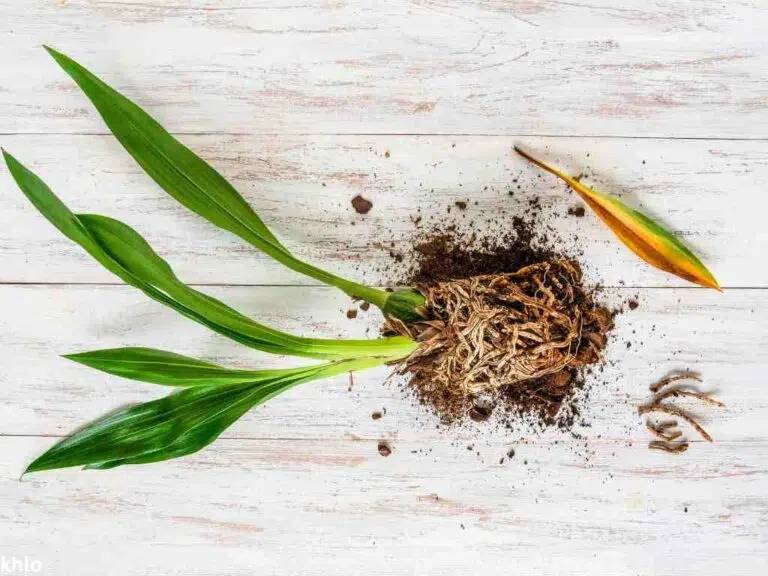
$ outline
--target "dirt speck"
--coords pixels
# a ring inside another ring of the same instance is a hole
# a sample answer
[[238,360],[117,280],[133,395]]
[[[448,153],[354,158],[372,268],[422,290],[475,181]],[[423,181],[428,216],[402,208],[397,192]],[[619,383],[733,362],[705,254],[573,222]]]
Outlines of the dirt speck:
[[469,412],[469,416],[473,421],[477,422],[481,422],[487,420],[491,416],[492,412],[492,405],[487,404],[483,403],[476,403],[470,408]]
[[585,216],[585,209],[584,207],[579,205],[579,206],[570,207],[568,210],[568,215],[570,215],[581,218]]
[[353,207],[358,214],[367,214],[371,210],[373,206],[372,202],[364,198],[359,194],[352,199],[351,203]]
[[359,305],[360,310],[364,311],[364,312],[369,310],[370,306],[370,303],[368,302],[364,302]]
[[392,449],[387,441],[381,440],[378,444],[378,451],[380,455],[384,457],[388,457],[392,453]]
[[639,306],[639,304],[637,300],[632,299],[628,301],[628,306],[630,310],[636,310]]
[[357,317],[358,311],[355,309],[349,309],[348,311],[347,309],[346,315],[348,319],[354,319]]
[[456,201],[455,204],[455,206],[461,210],[465,210],[467,207],[467,202],[465,201]]
[[374,411],[373,413],[372,411],[371,418],[374,420],[378,420],[382,418],[382,412],[380,411]]

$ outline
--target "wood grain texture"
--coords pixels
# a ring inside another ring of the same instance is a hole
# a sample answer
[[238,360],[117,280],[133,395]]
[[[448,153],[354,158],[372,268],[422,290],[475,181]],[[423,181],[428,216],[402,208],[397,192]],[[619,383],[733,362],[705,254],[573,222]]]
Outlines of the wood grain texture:
[[[640,307],[620,315],[604,371],[593,376],[579,437],[517,425],[511,431],[487,424],[448,430],[399,390],[387,367],[356,375],[303,385],[250,412],[211,447],[184,460],[103,472],[59,471],[18,479],[25,466],[58,438],[116,406],[155,398],[169,390],[104,375],[57,357],[62,353],[125,345],[155,346],[236,366],[287,366],[301,361],[267,357],[235,345],[120,285],[35,213],[6,173],[0,175],[0,573],[12,559],[38,561],[44,575],[157,574],[175,576],[441,574],[756,576],[768,573],[768,280],[764,215],[768,170],[767,10],[763,0],[394,0],[389,2],[333,0],[0,0],[0,144],[40,173],[75,210],[117,216],[141,231],[187,280],[266,323],[295,333],[353,337],[376,336],[380,316],[373,310],[348,321],[349,298],[295,275],[181,208],[148,180],[110,136],[88,101],[39,46],[45,42],[67,52],[145,107],[234,183],[284,242],[301,257],[352,278],[383,285],[398,277],[388,251],[406,252],[414,236],[413,216],[443,217],[456,200],[470,200],[467,212],[449,216],[482,231],[497,230],[539,195],[547,223],[586,264],[588,280],[609,286],[604,296],[616,306],[637,297]],[[659,218],[696,250],[727,290],[724,294],[691,288],[638,262],[592,217],[567,217],[576,199],[564,186],[510,153],[516,143]],[[697,441],[680,457],[652,451],[636,406],[649,398],[648,385],[672,369],[697,369],[727,410],[690,404],[716,441]],[[349,201],[360,193],[375,203],[367,217],[354,214]],[[376,452],[381,438],[394,449],[387,459]]]
[[593,0],[589,2],[554,0],[407,0],[350,2],[335,0],[304,2],[260,0],[188,0],[118,1],[2,0],[0,29],[7,58],[0,72],[0,106],[4,111],[1,133],[93,133],[105,130],[88,103],[39,46],[45,42],[71,54],[151,110],[171,131],[212,133],[441,133],[764,138],[768,128],[768,93],[763,74],[768,65],[765,39],[768,17],[763,1]]
[[[608,285],[686,286],[682,281],[640,263],[591,213],[583,219],[567,216],[568,208],[579,202],[575,194],[555,178],[544,174],[511,151],[511,144],[520,143],[575,174],[586,173],[585,181],[660,219],[698,253],[723,286],[768,286],[768,269],[751,265],[768,251],[768,236],[760,209],[768,183],[768,142],[487,137],[231,136],[184,136],[185,141],[229,178],[280,237],[300,257],[351,278],[378,284],[391,282],[398,274],[389,253],[408,250],[416,233],[413,218],[445,217],[456,200],[469,200],[468,210],[450,221],[473,225],[479,230],[496,230],[526,208],[533,197],[541,198],[544,218],[570,249],[582,251],[592,280]],[[301,284],[309,281],[271,261],[246,244],[185,210],[152,182],[110,136],[4,136],[2,144],[41,175],[76,211],[103,213],[120,218],[140,230],[187,282],[230,284]],[[0,282],[113,282],[117,281],[37,214],[8,175],[0,178]],[[349,202],[357,193],[373,200],[374,208],[366,217],[356,214]]]
[[598,444],[587,463],[567,446],[518,445],[513,460],[498,464],[510,445],[497,441],[469,451],[444,442],[401,441],[387,459],[378,455],[375,441],[333,440],[223,440],[204,453],[164,465],[98,473],[68,471],[17,479],[26,461],[45,447],[46,438],[0,438],[0,481],[3,502],[15,504],[2,510],[4,535],[0,548],[39,559],[49,575],[134,575],[139,569],[152,574],[237,576],[254,573],[311,576],[318,574],[430,574],[463,575],[481,568],[487,573],[544,575],[581,573],[637,575],[763,574],[767,567],[765,441],[736,445],[726,442],[694,447],[681,458],[649,451],[642,445]]

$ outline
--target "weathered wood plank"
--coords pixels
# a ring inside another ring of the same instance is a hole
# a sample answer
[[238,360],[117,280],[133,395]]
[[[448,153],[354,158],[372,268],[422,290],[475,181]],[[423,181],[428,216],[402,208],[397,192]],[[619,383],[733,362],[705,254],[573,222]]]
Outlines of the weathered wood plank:
[[587,3],[540,0],[510,3],[493,0],[432,0],[349,3],[332,0],[310,3],[259,1],[156,0],[152,2],[114,1],[2,0],[0,30],[6,59],[0,71],[0,131],[7,133],[92,133],[105,131],[86,100],[38,46],[46,42],[72,54],[150,110],[173,131],[212,133],[466,133],[764,138],[768,130],[768,90],[763,79],[768,60],[764,35],[768,19],[763,0],[680,2],[676,0],[593,0]]
[[[574,173],[583,172],[598,189],[621,196],[659,218],[694,247],[724,286],[768,286],[768,268],[754,265],[768,250],[768,238],[761,209],[768,184],[768,142],[752,142],[483,137],[235,136],[185,136],[184,140],[230,179],[275,231],[298,256],[347,276],[378,284],[392,280],[390,250],[406,251],[415,232],[413,216],[444,215],[456,200],[471,200],[468,210],[452,219],[473,224],[479,231],[496,230],[525,208],[534,196],[540,196],[547,222],[574,249],[582,250],[592,279],[607,285],[683,286],[683,282],[642,264],[591,214],[582,219],[566,216],[576,199],[559,181],[535,168],[510,151],[512,143],[521,143]],[[154,185],[110,136],[14,136],[1,139],[4,146],[36,170],[76,211],[100,212],[122,219],[140,230],[188,282],[235,284],[301,284],[308,280],[272,262],[236,238],[189,213]],[[102,270],[36,213],[6,174],[0,180],[0,282],[115,282],[115,278]],[[365,217],[355,213],[349,201],[359,192],[374,201],[374,209]],[[499,220],[488,225],[488,216]]]
[[[286,362],[250,350],[211,333],[124,286],[4,286],[0,288],[0,301],[8,304],[0,318],[0,434],[62,435],[118,406],[164,395],[169,389],[111,377],[57,357],[61,354],[102,348],[143,345],[189,354],[235,366],[277,366]],[[617,304],[638,294],[640,307],[619,316],[615,338],[607,351],[608,367],[593,377],[590,398],[583,412],[587,426],[579,429],[591,441],[599,437],[618,446],[649,439],[635,408],[649,399],[648,386],[671,370],[688,368],[700,371],[705,377],[704,390],[713,390],[728,406],[727,411],[691,404],[708,430],[719,441],[755,441],[766,437],[768,417],[768,389],[764,383],[768,367],[768,342],[764,328],[768,320],[768,291],[734,290],[721,294],[706,290],[626,289],[610,291],[606,298]],[[484,423],[456,430],[436,429],[436,419],[402,393],[394,383],[385,384],[388,368],[356,374],[351,392],[347,376],[301,386],[252,411],[225,434],[230,437],[290,438],[339,438],[351,436],[366,438],[427,439],[521,438],[532,434],[524,427],[507,432]],[[211,288],[209,292],[271,326],[304,335],[362,337],[375,335],[379,314],[372,310],[350,321],[344,313],[351,301],[336,291],[324,288],[246,287]],[[581,445],[568,434],[553,432],[530,440]],[[387,408],[384,419],[372,421],[372,411]]]
[[17,478],[27,460],[46,446],[46,438],[0,438],[0,522],[3,532],[0,554],[40,561],[45,575],[146,574],[239,576],[257,570],[265,574],[468,574],[483,566],[484,573],[558,574],[583,573],[633,575],[763,574],[768,567],[765,488],[768,477],[766,442],[735,445],[727,442],[697,448],[680,457],[651,452],[640,445],[618,449],[612,443],[599,443],[588,461],[565,445],[519,445],[514,459],[498,464],[510,445],[500,442],[478,445],[478,454],[447,442],[401,441],[388,459],[378,456],[375,441],[333,440],[221,440],[210,450],[182,461],[103,472],[64,471]]

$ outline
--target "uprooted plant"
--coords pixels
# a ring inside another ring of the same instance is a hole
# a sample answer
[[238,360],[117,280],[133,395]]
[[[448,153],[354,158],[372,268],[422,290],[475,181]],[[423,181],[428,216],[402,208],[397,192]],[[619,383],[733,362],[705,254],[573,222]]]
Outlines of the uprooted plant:
[[[243,345],[268,353],[319,359],[325,362],[299,368],[267,370],[234,370],[169,352],[144,348],[124,348],[69,355],[72,360],[109,373],[135,380],[182,388],[164,398],[112,412],[61,441],[29,465],[27,472],[75,466],[102,469],[123,465],[155,462],[190,454],[206,446],[249,409],[301,383],[383,364],[397,363],[453,394],[479,394],[576,366],[605,344],[591,328],[606,321],[573,290],[581,273],[568,261],[543,262],[508,274],[490,275],[389,292],[338,277],[293,257],[234,188],[218,172],[163,129],[146,112],[64,54],[47,49],[93,103],[114,135],[149,176],[176,200],[210,222],[233,233],[286,266],[380,308],[395,335],[369,340],[334,340],[299,337],[264,326],[206,294],[184,284],[138,232],[118,220],[103,216],[71,213],[41,179],[3,150],[5,161],[15,181],[32,203],[56,228],[87,251],[101,265],[154,300]],[[717,286],[702,264],[672,236],[644,216],[601,194],[590,204],[633,250],[652,263],[694,281]]]

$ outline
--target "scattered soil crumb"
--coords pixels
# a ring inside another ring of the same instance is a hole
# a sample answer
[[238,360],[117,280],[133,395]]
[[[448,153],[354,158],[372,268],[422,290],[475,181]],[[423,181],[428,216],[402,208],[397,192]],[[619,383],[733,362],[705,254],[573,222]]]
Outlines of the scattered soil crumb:
[[384,156],[385,158],[389,158],[391,155],[389,150],[387,148],[384,152]]
[[359,305],[360,310],[361,310],[365,312],[369,310],[370,306],[370,303],[366,302],[364,302]]
[[382,418],[382,412],[380,411],[374,411],[373,413],[372,411],[371,418],[374,420],[378,420]]
[[[415,286],[428,296],[428,321],[404,326],[385,325],[384,333],[407,333],[423,344],[400,370],[406,377],[403,389],[436,414],[443,424],[459,424],[466,418],[479,422],[491,419],[501,427],[514,428],[520,419],[539,429],[554,426],[570,432],[575,424],[585,425],[579,404],[588,398],[585,376],[602,370],[603,356],[616,312],[600,302],[600,288],[586,285],[577,259],[578,248],[566,249],[551,227],[541,221],[542,202],[537,196],[522,203],[515,216],[500,211],[482,222],[468,221],[459,231],[455,217],[438,215],[417,227],[410,252],[404,251],[403,261],[398,260],[389,285]],[[528,341],[530,327],[535,324],[539,332]],[[531,354],[524,357],[519,350],[527,350]],[[481,237],[479,230],[491,230]],[[543,341],[553,346],[539,346]]]
[[380,455],[384,457],[388,457],[392,452],[392,450],[388,442],[382,440],[378,442],[378,451]]
[[455,204],[455,206],[461,210],[465,210],[467,207],[467,202],[465,201],[456,201]]
[[492,405],[482,404],[474,404],[469,411],[469,415],[470,419],[477,422],[481,422],[489,419],[492,413],[493,407]]
[[568,209],[568,215],[570,215],[581,218],[585,216],[585,209],[583,206],[579,205],[579,206],[572,207]]
[[634,299],[630,299],[628,302],[628,306],[630,310],[634,311],[635,310],[639,307],[639,305],[638,301]]
[[351,203],[353,207],[358,214],[365,214],[369,213],[373,206],[372,202],[364,198],[359,194],[352,199]]
[[347,318],[350,319],[354,319],[357,317],[358,313],[357,309],[348,309],[346,313]]

